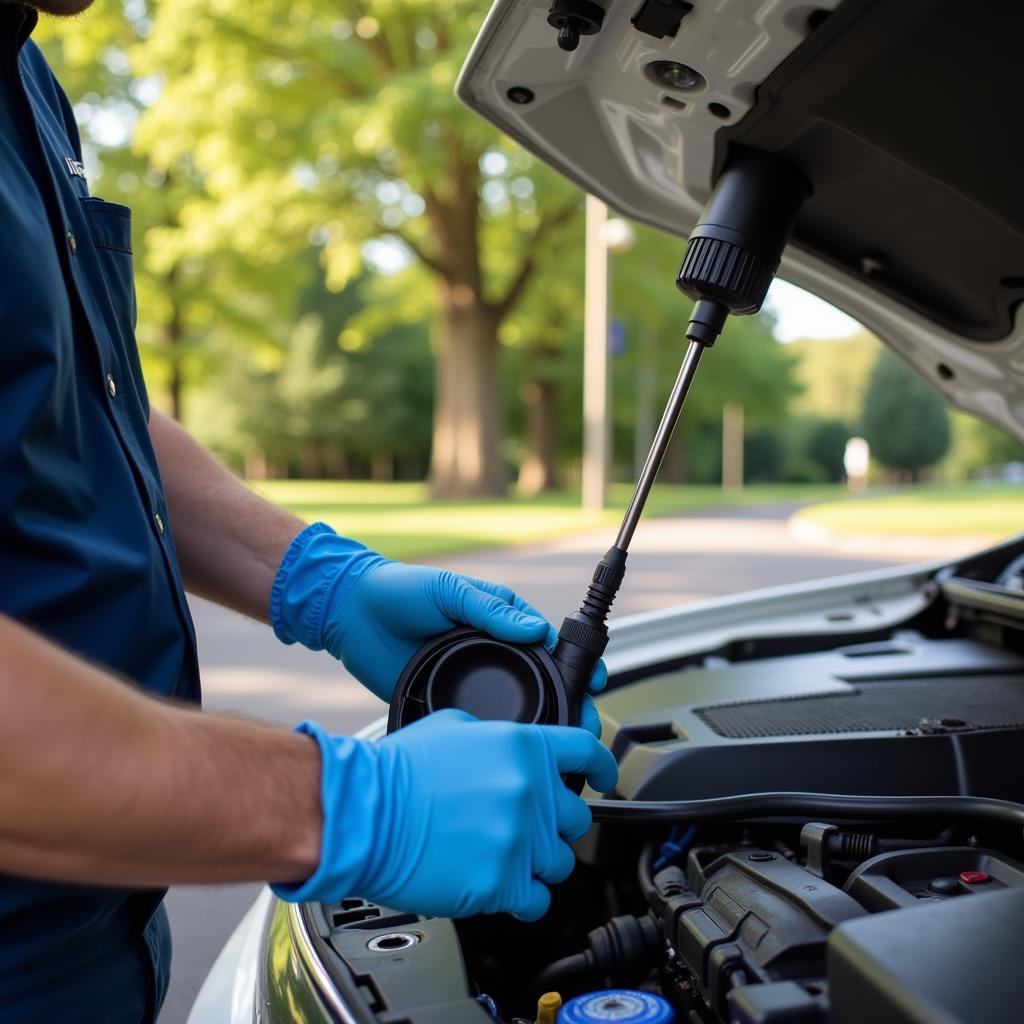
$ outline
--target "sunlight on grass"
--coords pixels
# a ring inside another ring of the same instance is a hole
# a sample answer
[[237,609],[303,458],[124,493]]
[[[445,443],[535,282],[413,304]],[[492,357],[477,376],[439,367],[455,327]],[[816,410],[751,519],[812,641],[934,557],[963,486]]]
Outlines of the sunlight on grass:
[[[594,529],[614,530],[633,490],[629,484],[615,485],[611,490],[611,508],[600,514],[581,510],[578,493],[566,491],[552,492],[529,499],[434,502],[425,484],[287,480],[253,482],[254,489],[308,521],[320,520],[392,557],[405,559],[532,542]],[[838,487],[754,486],[734,494],[713,486],[661,486],[655,487],[648,505],[648,515],[666,515],[741,504],[818,500],[838,494]]]
[[1024,488],[1012,485],[977,485],[950,486],[925,486],[903,492],[850,498],[816,505],[797,513],[800,520],[840,533],[938,537],[967,535],[996,540],[1024,531]]

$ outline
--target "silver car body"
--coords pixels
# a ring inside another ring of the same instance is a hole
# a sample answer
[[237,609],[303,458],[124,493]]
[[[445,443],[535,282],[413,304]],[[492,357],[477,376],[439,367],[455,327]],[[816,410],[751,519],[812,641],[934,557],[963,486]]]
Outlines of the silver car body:
[[[755,637],[763,638],[799,635],[841,636],[898,626],[925,608],[935,596],[934,576],[944,563],[931,563],[760,590],[681,607],[624,618],[611,624],[611,640],[606,657],[612,684],[615,676],[644,666],[717,649],[729,643]],[[252,1024],[261,1021],[261,973],[268,968],[268,931],[276,914],[284,914],[286,935],[276,949],[288,958],[287,969],[305,977],[307,990],[318,998],[322,1015],[307,1020],[351,1020],[343,1002],[317,959],[301,916],[291,906],[282,907],[267,888],[258,897],[223,949],[202,987],[188,1019],[188,1024]],[[360,738],[377,739],[385,733],[386,719],[380,719],[359,733]]]

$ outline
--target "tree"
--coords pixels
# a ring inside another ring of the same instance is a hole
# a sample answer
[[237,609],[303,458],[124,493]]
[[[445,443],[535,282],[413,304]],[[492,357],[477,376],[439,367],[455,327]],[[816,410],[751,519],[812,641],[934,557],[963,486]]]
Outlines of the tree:
[[824,478],[830,482],[841,482],[845,476],[845,451],[847,443],[853,433],[848,425],[841,420],[833,419],[813,420],[809,426],[806,445],[806,455],[809,460],[822,469]]
[[[307,292],[301,307],[319,313],[323,322],[323,346],[336,358],[340,355],[344,373],[342,386],[332,399],[341,418],[337,437],[347,455],[369,464],[377,476],[390,476],[399,463],[416,468],[417,476],[425,473],[430,451],[430,427],[434,393],[427,313],[408,302],[408,272],[388,275],[364,275],[338,295],[328,291],[319,278]],[[404,319],[395,318],[389,311],[396,308],[407,314]],[[355,308],[342,301],[351,291]]]
[[794,375],[802,390],[793,403],[793,412],[800,414],[808,414],[823,418],[837,418],[849,423],[857,422],[862,412],[871,372],[883,348],[882,343],[870,332],[862,330],[850,336],[833,338],[802,338],[786,345],[786,350],[798,359]]
[[[720,480],[722,414],[725,403],[738,402],[743,406],[746,429],[753,434],[782,423],[799,388],[794,379],[797,360],[773,338],[771,321],[763,315],[755,317],[730,317],[720,340],[702,359],[667,458],[665,478]],[[654,362],[653,423],[657,421],[681,365],[686,345],[684,332],[693,303],[676,289],[675,276],[685,245],[683,240],[640,227],[632,251],[615,258],[612,270],[613,316],[625,326],[626,352],[612,362],[616,451],[632,453],[635,418],[638,413],[636,379],[645,360]]]
[[433,283],[438,314],[432,477],[435,492],[444,496],[498,494],[504,490],[499,329],[518,306],[537,269],[537,254],[576,218],[580,194],[461,107],[452,94],[455,77],[487,5],[481,0],[433,4],[415,0],[376,0],[372,9],[359,2],[260,0],[226,0],[214,5],[194,0],[159,0],[151,34],[140,52],[138,68],[166,86],[140,119],[136,142],[156,165],[167,169],[187,160],[202,180],[204,196],[188,208],[177,229],[182,250],[199,256],[229,247],[253,265],[284,266],[313,239],[322,245],[329,284],[340,288],[360,270],[367,242],[386,239],[406,253]]
[[[389,308],[392,292],[402,287],[401,274],[387,277],[363,276],[338,293],[327,291],[320,276],[314,275],[309,285],[296,297],[291,318],[292,328],[272,358],[230,360],[217,341],[212,357],[220,363],[217,387],[198,391],[192,404],[203,424],[204,439],[222,456],[252,476],[298,474],[306,477],[363,475],[368,470],[387,478],[404,465],[422,474],[429,454],[432,383],[426,325],[420,320],[366,333],[366,315]],[[315,268],[317,253],[312,249],[306,259]]]
[[941,469],[955,479],[965,479],[978,471],[986,469],[990,471],[1011,462],[1024,462],[1024,444],[1001,429],[963,412],[952,412],[952,429],[953,439],[950,453],[943,461]]
[[[518,402],[512,409],[522,414],[513,418],[522,438],[519,457],[518,490],[529,496],[562,484],[560,464],[567,436],[575,438],[578,433],[571,427],[579,420],[582,365],[583,261],[583,220],[578,217],[562,235],[559,246],[549,246],[538,257],[538,269],[522,300],[503,326],[500,337],[514,359]],[[565,399],[575,400],[575,407],[567,406]]]
[[179,419],[184,419],[185,393],[193,384],[208,378],[214,368],[217,339],[230,339],[234,360],[246,349],[267,352],[289,329],[274,317],[278,302],[295,291],[306,272],[305,268],[252,266],[230,245],[187,251],[182,245],[182,224],[193,216],[204,185],[188,153],[156,165],[147,152],[133,143],[133,132],[141,116],[159,94],[159,80],[139,75],[137,61],[151,27],[151,4],[137,0],[131,3],[99,3],[78,19],[43,19],[36,35],[73,103],[82,138],[92,194],[132,207],[135,281],[139,314],[136,336],[153,401]]
[[948,450],[951,438],[950,419],[944,400],[922,380],[887,350],[883,350],[872,370],[863,411],[864,435],[875,459],[891,470],[907,474],[916,481],[921,470],[936,463]]

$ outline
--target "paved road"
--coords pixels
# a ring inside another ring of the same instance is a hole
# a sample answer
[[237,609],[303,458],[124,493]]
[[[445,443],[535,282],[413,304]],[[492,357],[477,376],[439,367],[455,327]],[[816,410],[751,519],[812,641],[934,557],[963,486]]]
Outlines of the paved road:
[[[791,506],[733,509],[721,514],[646,521],[638,532],[631,549],[629,574],[616,604],[616,615],[627,615],[749,589],[881,567],[902,560],[896,551],[874,560],[825,551],[794,540],[785,529]],[[290,725],[308,716],[337,731],[352,732],[382,714],[386,706],[357,686],[328,656],[281,646],[267,629],[198,599],[192,604],[199,637],[206,707],[233,710]],[[576,607],[597,556],[608,547],[611,538],[603,531],[541,544],[439,559],[439,563],[461,572],[504,582],[535,603],[552,621]],[[176,887],[167,898],[175,942],[173,978],[160,1024],[181,1024],[213,960],[258,890],[255,885],[204,888]],[[941,557],[941,547],[928,556]]]

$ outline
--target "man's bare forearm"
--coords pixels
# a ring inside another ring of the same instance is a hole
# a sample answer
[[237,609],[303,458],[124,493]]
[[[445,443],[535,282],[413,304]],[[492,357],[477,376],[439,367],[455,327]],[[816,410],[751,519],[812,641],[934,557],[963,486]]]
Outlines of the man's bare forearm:
[[149,698],[131,686],[65,652],[0,615],[0,857],[0,872],[61,881],[150,887],[172,884],[254,880],[293,881],[307,877],[317,865],[321,824],[319,750],[310,738],[280,729],[203,712]]
[[164,483],[178,556],[187,589],[257,619],[268,621],[270,590],[278,568],[290,542],[306,524],[252,492],[173,420],[154,410],[150,419],[150,430]]

